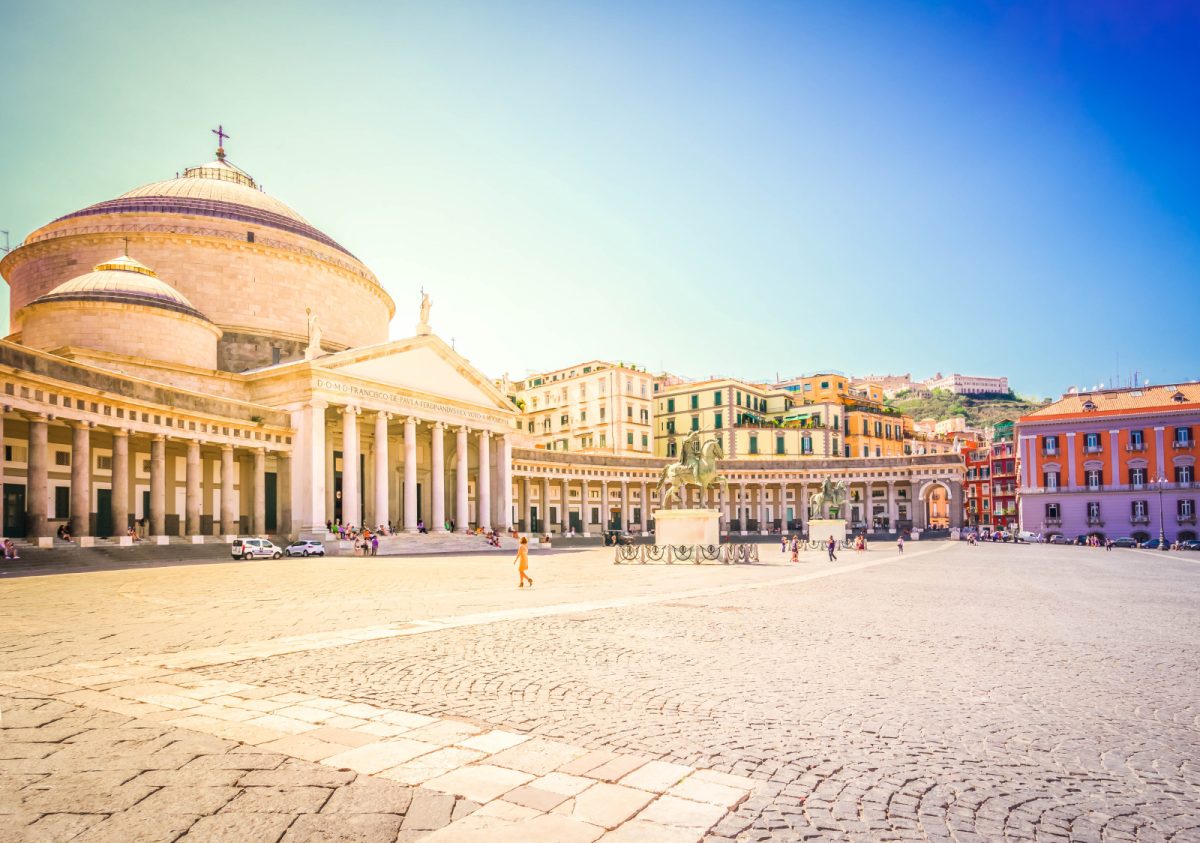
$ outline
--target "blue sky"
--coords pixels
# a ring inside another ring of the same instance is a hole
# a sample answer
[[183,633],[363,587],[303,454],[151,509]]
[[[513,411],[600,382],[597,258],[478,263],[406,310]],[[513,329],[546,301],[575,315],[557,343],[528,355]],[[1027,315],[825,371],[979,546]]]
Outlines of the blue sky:
[[0,87],[0,226],[18,240],[49,219],[212,157],[214,125],[225,124],[230,158],[370,265],[398,303],[393,336],[411,333],[422,285],[432,293],[434,329],[491,375],[551,368],[598,356],[686,374],[766,378],[823,368],[860,372],[1008,374],[1018,391],[1046,395],[1107,381],[1135,367],[1156,383],[1200,376],[1196,315],[1200,310],[1200,5],[1181,3],[360,3],[0,2],[4,85]]

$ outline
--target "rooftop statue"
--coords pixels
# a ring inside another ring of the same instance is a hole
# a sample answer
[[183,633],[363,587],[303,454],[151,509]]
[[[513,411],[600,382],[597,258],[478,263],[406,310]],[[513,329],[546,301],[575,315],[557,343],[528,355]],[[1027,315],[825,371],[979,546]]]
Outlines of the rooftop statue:
[[312,308],[306,308],[308,327],[308,343],[304,355],[306,360],[311,360],[323,354],[321,347],[321,341],[322,333],[319,322],[318,314]]
[[664,467],[658,487],[660,503],[665,507],[670,500],[683,501],[679,492],[690,486],[697,486],[703,494],[710,486],[717,485],[723,490],[727,489],[727,480],[716,471],[716,461],[724,458],[723,448],[719,439],[710,439],[701,443],[699,432],[693,431],[682,442],[679,451],[679,460]]

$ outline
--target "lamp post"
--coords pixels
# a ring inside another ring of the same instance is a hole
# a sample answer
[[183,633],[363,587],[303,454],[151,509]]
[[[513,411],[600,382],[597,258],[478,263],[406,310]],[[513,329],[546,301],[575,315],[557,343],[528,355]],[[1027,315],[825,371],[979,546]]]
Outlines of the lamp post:
[[1158,482],[1158,486],[1160,521],[1159,549],[1164,551],[1168,549],[1165,540],[1165,534],[1163,504],[1163,493],[1165,486],[1168,481],[1164,475],[1160,475]]

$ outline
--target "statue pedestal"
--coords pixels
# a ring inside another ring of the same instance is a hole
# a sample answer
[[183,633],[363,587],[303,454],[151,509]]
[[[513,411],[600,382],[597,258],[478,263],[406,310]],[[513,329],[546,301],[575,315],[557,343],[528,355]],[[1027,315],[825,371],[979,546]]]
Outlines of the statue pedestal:
[[831,535],[838,542],[846,540],[846,521],[842,519],[810,519],[808,526],[808,537],[810,541],[827,541]]
[[693,509],[665,510],[655,510],[655,545],[720,545],[719,511],[715,509]]

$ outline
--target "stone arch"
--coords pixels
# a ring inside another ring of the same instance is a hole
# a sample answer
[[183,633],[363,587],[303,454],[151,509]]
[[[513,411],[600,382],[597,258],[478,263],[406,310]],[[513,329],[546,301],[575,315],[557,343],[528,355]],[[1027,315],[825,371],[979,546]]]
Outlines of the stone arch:
[[[962,503],[960,491],[956,490],[956,485],[961,489],[961,484],[938,478],[930,478],[921,482],[914,503],[914,526],[927,529],[961,526],[961,509]],[[941,498],[944,502],[944,511],[938,512],[931,511],[931,503],[935,490],[941,490]]]

